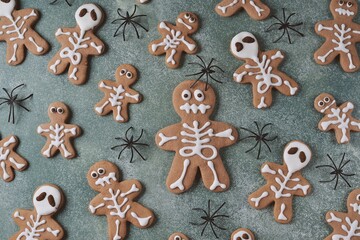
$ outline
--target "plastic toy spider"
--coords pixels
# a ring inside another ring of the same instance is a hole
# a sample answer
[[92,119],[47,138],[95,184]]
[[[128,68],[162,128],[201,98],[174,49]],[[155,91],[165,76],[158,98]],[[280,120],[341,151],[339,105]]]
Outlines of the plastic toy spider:
[[132,134],[129,138],[128,133],[128,132],[133,129],[133,127],[129,127],[125,133],[125,138],[121,137],[114,138],[117,140],[120,140],[124,142],[123,144],[117,145],[111,148],[113,150],[114,150],[119,147],[123,147],[122,148],[119,153],[118,157],[119,161],[122,154],[126,149],[130,149],[131,150],[131,154],[130,163],[133,163],[134,151],[144,160],[146,160],[136,147],[137,146],[149,146],[148,144],[142,143],[137,142],[142,138],[144,130],[142,128],[140,136],[136,139],[135,140],[133,135]]
[[0,106],[4,104],[7,104],[9,107],[8,122],[12,122],[14,124],[15,122],[15,107],[18,106],[24,109],[28,112],[30,111],[29,109],[22,105],[22,103],[33,96],[33,94],[31,94],[28,96],[22,99],[18,98],[18,94],[13,95],[16,90],[17,89],[25,85],[23,84],[21,84],[12,89],[10,93],[4,88],[2,88],[4,92],[5,92],[7,96],[5,97],[0,97]]
[[274,18],[279,21],[277,22],[279,23],[275,23],[270,26],[266,29],[266,33],[267,32],[271,31],[273,27],[276,27],[277,30],[283,30],[283,32],[281,36],[276,40],[273,42],[276,43],[284,37],[286,33],[289,43],[292,44],[290,33],[292,31],[298,34],[302,37],[304,37],[304,34],[295,29],[297,27],[303,25],[303,22],[292,24],[289,22],[291,17],[295,15],[297,13],[291,13],[287,18],[285,14],[285,10],[283,7],[283,20],[281,20],[277,17],[275,16],[271,16]]
[[[66,0],[64,1],[68,4],[67,5],[71,7],[73,5],[68,1],[70,0]],[[50,3],[52,5],[58,2],[58,0],[54,0],[54,1]]]
[[246,153],[247,153],[253,150],[258,146],[258,150],[257,159],[259,159],[262,148],[262,143],[264,143],[267,147],[270,153],[271,151],[271,149],[267,142],[271,142],[278,138],[277,137],[276,135],[275,137],[268,139],[270,138],[267,138],[269,134],[268,132],[264,133],[265,128],[268,126],[274,125],[271,123],[266,124],[260,129],[259,125],[255,120],[254,124],[255,123],[257,129],[257,133],[254,131],[250,130],[246,128],[240,127],[240,129],[244,130],[252,134],[253,135],[251,135],[239,140],[240,141],[250,138],[251,138],[255,139],[256,143],[253,147],[246,151]]
[[212,65],[212,64],[215,59],[213,57],[211,60],[209,64],[206,64],[202,57],[201,57],[198,55],[196,55],[200,60],[201,63],[195,62],[188,63],[191,65],[195,65],[199,66],[201,70],[199,72],[192,74],[186,75],[186,77],[200,75],[197,79],[192,85],[191,87],[193,87],[205,74],[206,78],[206,82],[205,91],[208,89],[208,85],[209,79],[210,78],[215,81],[219,83],[223,83],[215,78],[211,75],[216,73],[216,69],[222,72],[224,72],[224,70],[220,68],[220,67],[216,65]]
[[218,238],[218,236],[215,231],[214,227],[215,227],[221,230],[226,230],[228,229],[218,226],[218,224],[214,222],[219,218],[229,218],[229,216],[225,215],[217,215],[217,214],[222,208],[226,203],[224,202],[212,215],[211,212],[211,204],[209,199],[208,204],[207,212],[205,209],[197,208],[193,208],[194,211],[199,211],[204,213],[206,215],[201,216],[201,219],[204,220],[202,223],[196,223],[190,222],[190,224],[197,226],[204,226],[201,233],[201,236],[203,236],[204,232],[206,229],[209,224],[210,226],[212,231],[216,238]]
[[145,17],[148,15],[135,15],[137,8],[136,4],[135,7],[135,8],[131,16],[127,10],[125,16],[121,13],[121,9],[119,8],[118,7],[117,12],[120,17],[112,22],[112,24],[116,24],[120,22],[121,22],[120,26],[117,29],[114,35],[114,37],[118,36],[119,35],[119,31],[123,28],[123,40],[126,41],[125,34],[126,29],[127,25],[131,25],[135,30],[137,35],[138,40],[140,38],[139,33],[137,27],[141,27],[143,29],[147,32],[148,32],[148,29],[147,29],[139,23],[136,21],[133,20],[140,17]]
[[336,190],[338,184],[339,178],[340,177],[344,180],[349,187],[352,187],[346,179],[346,177],[350,177],[356,175],[354,174],[347,174],[342,171],[344,171],[343,168],[351,161],[349,160],[348,160],[344,163],[343,164],[345,157],[345,152],[342,157],[342,159],[338,167],[333,160],[330,156],[331,155],[327,155],[330,160],[332,163],[332,165],[320,165],[315,167],[318,168],[327,167],[333,169],[332,173],[331,171],[330,174],[335,176],[330,180],[326,181],[320,181],[321,183],[325,183],[334,181],[336,179],[334,190]]

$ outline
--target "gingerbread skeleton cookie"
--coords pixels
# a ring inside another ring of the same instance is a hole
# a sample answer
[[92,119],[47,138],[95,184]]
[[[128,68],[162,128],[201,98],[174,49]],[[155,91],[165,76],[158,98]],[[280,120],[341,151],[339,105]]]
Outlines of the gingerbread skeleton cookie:
[[87,177],[90,187],[99,193],[90,203],[89,208],[92,214],[99,215],[106,215],[108,222],[108,240],[116,240],[125,239],[127,234],[127,222],[139,228],[149,228],[155,220],[154,214],[148,209],[134,201],[142,193],[142,186],[140,182],[136,180],[128,180],[120,181],[120,172],[117,166],[110,162],[106,161],[100,161],[92,166],[88,172]]
[[0,172],[1,176],[4,181],[8,182],[12,181],[15,177],[15,175],[14,170],[21,171],[25,170],[28,166],[28,162],[14,151],[19,143],[19,141],[17,137],[13,135],[10,135],[0,141]]
[[193,184],[199,168],[205,187],[214,192],[219,192],[227,190],[230,184],[230,180],[221,158],[219,150],[224,147],[229,146],[237,142],[238,135],[237,130],[229,124],[210,120],[210,115],[214,111],[216,99],[215,92],[211,86],[201,81],[188,80],[179,84],[175,89],[173,93],[173,105],[177,114],[181,117],[181,122],[167,127],[159,131],[156,136],[156,143],[161,149],[169,151],[174,151],[175,155],[171,169],[166,182],[168,189],[172,192],[177,194],[186,192]]
[[15,235],[10,238],[10,240],[57,240],[63,239],[64,231],[57,221],[55,221],[53,217],[61,208],[63,204],[64,200],[63,194],[60,188],[54,185],[47,184],[39,187],[35,192],[33,196],[33,200],[34,210],[29,210],[19,209],[14,212],[13,216],[14,222],[18,225],[20,229]]
[[233,232],[231,236],[231,240],[256,240],[254,235],[251,230],[244,228],[239,228]]
[[347,207],[348,211],[345,213],[341,212],[331,211],[327,212],[326,217],[326,222],[333,228],[333,232],[324,239],[327,240],[341,240],[339,239],[348,240],[353,240],[360,239],[360,189],[356,189],[350,193],[347,200]]
[[253,98],[253,103],[254,107],[260,109],[270,107],[272,103],[272,90],[274,89],[287,96],[292,96],[296,94],[299,88],[296,82],[284,73],[277,69],[284,58],[284,54],[278,50],[272,50],[265,52],[260,52],[258,42],[254,35],[248,32],[241,32],[232,39],[230,48],[233,55],[238,59],[245,61],[245,64],[237,69],[233,76],[236,83],[252,84]]
[[283,156],[284,165],[267,162],[262,165],[261,169],[261,173],[268,183],[249,196],[248,201],[251,206],[257,209],[262,209],[274,202],[274,216],[276,221],[280,223],[289,223],[292,219],[293,215],[292,210],[292,202],[294,196],[305,196],[309,194],[311,190],[311,186],[307,180],[302,176],[300,170],[304,168],[308,164],[311,159],[312,154],[310,148],[300,141],[292,141],[286,145]]
[[102,116],[113,112],[113,116],[115,121],[122,123],[123,122],[127,122],[129,118],[128,113],[128,104],[135,104],[141,102],[142,96],[137,92],[130,88],[131,85],[135,83],[138,79],[137,69],[131,65],[125,64],[118,67],[115,74],[116,82],[108,80],[101,81],[98,86],[101,91],[106,95],[100,102],[96,104],[95,109],[96,113]]
[[190,240],[187,236],[179,232],[175,232],[177,233],[172,234],[169,238],[168,240]]
[[41,151],[42,155],[48,158],[52,157],[59,151],[64,158],[70,159],[76,157],[76,152],[71,143],[71,139],[78,137],[81,133],[81,129],[76,125],[71,124],[67,124],[67,121],[70,116],[70,109],[64,103],[60,102],[55,102],[49,105],[48,111],[48,115],[50,119],[50,123],[41,124],[37,129],[37,133],[42,136],[47,138],[47,142]]
[[227,17],[231,16],[235,14],[243,9],[248,13],[250,17],[256,20],[262,20],[268,17],[270,13],[270,10],[268,6],[264,4],[261,0],[222,0],[216,7],[215,9],[217,13],[221,16]]
[[94,33],[95,28],[99,26],[103,19],[103,14],[102,10],[98,5],[92,4],[84,4],[77,9],[75,16],[76,21],[78,26],[74,28],[62,28],[58,29],[55,35],[61,45],[61,49],[53,58],[49,63],[48,70],[55,75],[63,74],[68,68],[68,78],[70,82],[76,85],[84,84],[87,80],[88,70],[88,60],[89,56],[97,56],[102,54],[105,48],[103,43]]
[[148,47],[150,53],[155,56],[166,54],[165,60],[166,64],[169,68],[178,68],[180,64],[181,57],[183,52],[190,54],[195,54],[198,49],[196,42],[188,36],[198,31],[199,25],[199,20],[197,16],[193,13],[188,12],[184,12],[179,14],[175,25],[167,22],[160,22],[158,29],[159,32],[163,37],[150,43]]
[[11,65],[17,65],[23,62],[25,58],[25,49],[27,49],[32,53],[36,55],[42,55],[46,53],[49,49],[49,45],[33,28],[36,22],[39,18],[39,12],[34,9],[29,9],[15,10],[16,4],[17,4],[16,0],[0,0],[0,41],[6,41],[7,45],[7,49],[6,58],[7,63]]
[[360,61],[356,47],[356,43],[360,42],[360,25],[352,21],[357,14],[358,10],[358,5],[357,0],[332,0],[330,4],[330,9],[334,19],[318,22],[315,27],[316,33],[326,39],[325,43],[315,52],[314,57],[317,64],[324,65],[330,64],[338,56],[340,56],[340,63],[344,71],[349,72],[354,72],[358,70],[360,66]]
[[322,131],[327,131],[334,130],[338,144],[344,144],[350,141],[350,131],[360,132],[360,120],[356,119],[352,116],[354,105],[350,102],[346,102],[337,107],[336,101],[333,96],[327,93],[322,93],[315,99],[314,104],[315,109],[319,112],[325,115],[318,124],[318,128]]

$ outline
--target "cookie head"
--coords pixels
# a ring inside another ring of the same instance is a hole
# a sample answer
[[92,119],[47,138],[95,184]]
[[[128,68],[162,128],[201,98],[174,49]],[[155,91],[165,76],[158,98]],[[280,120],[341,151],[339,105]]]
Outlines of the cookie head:
[[241,59],[253,59],[258,57],[259,51],[259,47],[258,42],[256,38],[252,33],[246,32],[241,32],[234,37],[231,42],[230,48],[232,53],[236,58]]
[[16,5],[16,1],[14,0],[0,0],[0,17],[5,16],[3,17],[11,18],[13,10],[14,10]]
[[335,19],[353,19],[357,13],[358,9],[358,5],[357,0],[332,0],[330,4],[330,9]]
[[175,110],[180,117],[185,118],[193,118],[200,117],[204,116],[209,117],[214,109],[216,98],[215,93],[212,87],[208,83],[206,91],[206,83],[199,81],[192,80],[188,80],[179,84],[175,89],[173,93],[173,103]]
[[252,232],[248,229],[244,228],[240,228],[233,232],[232,237],[231,235],[231,240],[255,240],[255,238]]
[[100,161],[91,166],[90,170],[88,171],[87,178],[89,185],[95,190],[99,191],[103,188],[110,187],[120,179],[120,173],[118,167],[114,164],[110,162],[106,161]]
[[293,173],[300,170],[306,166],[309,162],[311,159],[312,154],[310,149],[307,145],[302,142],[298,141],[292,141],[286,145],[283,156],[284,161],[288,168],[289,172]]
[[323,93],[316,97],[316,98],[314,102],[314,106],[317,111],[323,113],[329,113],[331,108],[334,107],[336,107],[336,102],[333,96],[327,93]]
[[194,13],[188,12],[182,12],[184,13],[180,13],[177,19],[177,26],[184,29],[187,33],[193,33],[197,31],[199,27],[199,21],[198,17]]
[[70,114],[70,111],[68,107],[64,103],[60,102],[55,102],[51,104],[50,105],[48,109],[48,115],[51,120],[55,122],[65,122],[68,118]]
[[93,4],[84,4],[78,8],[75,14],[75,18],[78,25],[82,31],[87,31],[93,29],[99,25],[101,23],[103,15],[102,11],[97,5]]
[[52,185],[43,185],[38,188],[35,192],[33,196],[33,203],[36,211],[40,216],[44,216],[51,215],[55,213],[61,208],[63,201],[63,195],[61,191],[56,186]]
[[116,71],[116,77],[119,81],[127,83],[130,85],[136,81],[138,77],[138,74],[136,68],[131,65],[127,64],[123,64],[118,67]]
[[347,204],[347,206],[350,213],[352,211],[360,215],[360,189],[356,189],[350,193],[348,197]]

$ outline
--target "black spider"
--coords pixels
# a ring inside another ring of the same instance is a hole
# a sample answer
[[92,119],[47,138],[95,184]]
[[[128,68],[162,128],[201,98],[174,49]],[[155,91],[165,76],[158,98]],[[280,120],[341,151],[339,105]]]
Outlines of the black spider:
[[278,22],[273,24],[265,30],[267,32],[271,31],[273,27],[278,27],[277,30],[283,30],[283,32],[281,36],[276,40],[273,42],[276,43],[281,39],[284,37],[285,33],[287,34],[288,40],[291,45],[292,43],[290,36],[290,32],[289,30],[293,31],[298,34],[302,37],[304,37],[304,34],[295,29],[297,27],[303,25],[303,22],[291,24],[289,21],[291,17],[295,15],[295,13],[291,13],[287,18],[285,14],[285,10],[283,7],[283,20],[281,20],[277,17],[275,16],[271,16],[274,18],[277,20],[278,20]]
[[203,209],[199,208],[193,208],[194,211],[200,211],[204,213],[206,215],[201,216],[201,219],[204,220],[204,221],[200,223],[196,223],[190,222],[190,224],[197,226],[204,226],[201,233],[201,236],[203,236],[204,232],[208,225],[210,225],[212,231],[216,238],[218,238],[218,237],[215,231],[214,226],[219,229],[222,230],[228,230],[225,228],[221,227],[216,223],[214,222],[219,218],[223,218],[221,217],[228,218],[230,217],[226,215],[216,215],[222,208],[226,203],[224,202],[215,212],[211,214],[211,204],[209,199],[208,204],[208,206],[207,211]]
[[269,132],[264,133],[265,128],[268,126],[274,125],[271,123],[266,124],[260,129],[259,125],[255,120],[254,124],[255,123],[257,129],[257,133],[251,130],[241,127],[239,128],[246,131],[252,134],[253,135],[251,135],[239,140],[240,141],[250,138],[251,138],[255,139],[256,143],[253,147],[246,151],[246,153],[250,152],[251,151],[257,147],[259,144],[257,159],[259,159],[262,147],[262,143],[264,143],[267,147],[270,152],[271,152],[271,149],[267,142],[270,142],[275,140],[276,138],[277,140],[277,136],[274,137],[270,139],[267,138],[269,134]]
[[123,26],[123,40],[126,41],[125,37],[125,33],[127,25],[131,25],[135,30],[137,35],[138,40],[140,38],[137,26],[142,28],[143,29],[147,32],[148,32],[148,29],[147,29],[139,23],[136,21],[133,20],[140,17],[145,17],[148,15],[135,15],[137,8],[136,4],[135,7],[135,8],[131,16],[127,10],[125,16],[121,13],[121,9],[119,8],[118,7],[117,12],[120,17],[112,22],[112,24],[116,24],[120,22],[121,22],[120,26],[117,29],[114,35],[114,37],[118,36],[119,35],[119,31],[122,29]]
[[219,83],[223,83],[215,78],[211,75],[216,73],[216,69],[222,72],[224,72],[224,70],[220,68],[220,67],[216,65],[212,65],[212,64],[215,59],[213,57],[211,60],[209,63],[210,64],[206,64],[204,60],[199,55],[195,55],[200,59],[201,63],[195,62],[188,63],[191,65],[195,65],[199,66],[201,70],[199,72],[192,74],[186,75],[186,77],[191,76],[195,76],[200,75],[197,79],[191,86],[192,88],[205,74],[206,78],[206,81],[205,92],[208,88],[209,77],[213,80]]
[[121,155],[122,154],[124,150],[129,149],[131,150],[131,154],[130,163],[134,162],[133,161],[134,154],[134,150],[143,160],[146,160],[138,150],[136,147],[137,146],[150,146],[147,144],[138,142],[141,138],[143,135],[144,130],[142,128],[140,136],[136,139],[135,140],[133,135],[131,135],[129,139],[128,134],[128,132],[133,129],[133,127],[129,127],[125,133],[125,138],[121,137],[114,138],[117,140],[120,140],[124,142],[123,144],[117,145],[111,148],[113,150],[119,147],[122,147],[121,151],[119,152],[118,159],[120,159]]
[[10,93],[4,88],[2,88],[4,92],[5,92],[7,96],[5,97],[0,97],[0,106],[4,104],[8,104],[9,106],[8,122],[11,122],[11,118],[14,125],[15,121],[15,106],[18,106],[24,109],[28,112],[30,111],[29,109],[22,105],[22,103],[33,96],[33,94],[31,94],[28,96],[24,98],[18,99],[18,94],[13,95],[16,90],[17,89],[25,85],[23,84],[21,84],[12,89]]
[[348,177],[356,175],[354,174],[347,174],[342,171],[344,171],[343,168],[351,161],[349,160],[348,160],[344,163],[343,164],[345,157],[345,152],[342,157],[342,159],[338,167],[333,160],[330,156],[331,155],[327,154],[328,157],[332,163],[332,165],[320,165],[315,167],[317,168],[328,167],[334,170],[331,173],[330,171],[330,175],[334,175],[334,176],[331,180],[325,181],[319,181],[322,183],[331,182],[335,180],[336,179],[334,190],[336,190],[338,184],[339,178],[340,177],[346,182],[349,187],[351,187],[351,186],[345,177]]
[[[73,5],[68,1],[70,0],[65,0],[65,1],[68,5],[69,6],[71,7]],[[52,5],[58,2],[58,0],[54,0],[54,1],[50,3]]]

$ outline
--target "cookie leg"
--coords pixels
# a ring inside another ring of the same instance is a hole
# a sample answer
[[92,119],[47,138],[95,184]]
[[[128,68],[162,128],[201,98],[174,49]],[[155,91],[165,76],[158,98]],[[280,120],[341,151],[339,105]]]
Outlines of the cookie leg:
[[256,20],[262,20],[268,17],[270,13],[270,11],[269,7],[261,2],[261,0],[249,0],[243,7],[250,17]]
[[28,40],[25,44],[26,47],[32,54],[37,55],[41,55],[46,53],[49,49],[49,45],[40,35],[33,31],[32,31],[30,36],[29,38],[28,36]]
[[229,188],[230,182],[229,176],[225,168],[221,159],[217,158],[212,161],[204,161],[207,163],[200,166],[200,170],[201,174],[205,187],[212,191],[217,192],[221,192],[226,190]]
[[170,191],[176,194],[178,194],[182,193],[186,191],[192,186],[196,176],[198,167],[195,163],[190,161],[189,159],[185,159],[181,157],[175,157],[171,169],[167,178],[166,183],[167,186]]
[[336,138],[338,143],[340,144],[344,144],[349,143],[350,139],[350,132],[349,128],[345,128],[341,129],[337,127],[334,129]]
[[62,144],[61,144],[59,149],[61,153],[62,156],[68,159],[74,158],[76,155],[75,151],[72,145],[73,144],[66,144],[68,145]]
[[272,104],[272,93],[270,88],[266,93],[262,94],[260,94],[257,88],[257,82],[253,82],[253,88],[252,86],[253,96],[253,106],[258,109],[267,108],[271,106]]
[[237,11],[241,10],[243,6],[242,5],[241,1],[237,0],[223,0],[216,6],[215,11],[221,16],[228,17],[234,15]]
[[64,59],[60,57],[60,53],[57,53],[52,59],[49,63],[48,66],[48,70],[52,73],[56,75],[57,75],[61,74],[65,72],[69,64],[69,63],[68,59]]
[[52,141],[48,141],[44,146],[41,151],[42,155],[48,158],[52,157],[53,156],[54,156],[58,149],[58,148],[52,145],[51,142]]
[[13,180],[14,178],[14,174],[12,169],[11,168],[11,164],[7,161],[0,161],[0,172],[1,176],[4,181],[9,182]]
[[170,68],[178,68],[180,66],[180,62],[182,54],[182,51],[179,51],[179,49],[170,49],[166,51],[166,58],[165,56],[166,65]]
[[274,211],[274,216],[276,221],[283,224],[288,223],[292,220],[293,212],[292,205],[292,201],[293,201],[292,197],[284,197],[275,200]]
[[315,52],[314,56],[316,63],[320,64],[321,65],[326,65],[332,62],[338,54],[338,52],[328,47],[327,43],[325,43]]
[[9,160],[11,164],[11,166],[15,169],[19,171],[23,171],[28,166],[28,162],[23,158],[19,156],[19,155],[15,153],[11,153],[9,156]]
[[120,218],[118,217],[112,216],[108,216],[107,221],[108,219],[108,225],[109,239],[114,240],[121,240],[125,238],[127,234],[127,231],[126,220],[120,220]]
[[166,44],[163,39],[159,39],[152,41],[149,45],[149,52],[154,55],[156,55],[156,56],[165,54],[166,51],[165,51],[164,47]]
[[130,211],[128,211],[126,215],[126,219],[135,226],[139,228],[146,228],[152,225],[152,224],[155,220],[154,214],[148,209],[141,205],[135,202],[134,201],[131,205]]
[[14,66],[19,64],[23,62],[25,58],[25,48],[23,44],[21,44],[14,42],[9,42],[7,48],[6,59],[8,64]]
[[123,107],[122,102],[118,102],[115,106],[112,106],[113,112],[113,117],[115,121],[120,122],[120,123],[125,122],[125,118],[123,117],[125,117],[122,113],[122,111]]
[[275,197],[273,192],[268,185],[262,187],[253,193],[249,195],[248,199],[248,203],[254,208],[257,209],[262,209],[274,202]]
[[360,132],[360,121],[356,119],[351,119],[350,124],[351,131]]
[[278,72],[274,73],[279,75],[283,80],[283,84],[280,86],[275,88],[279,91],[279,92],[287,96],[292,96],[296,94],[298,92],[299,88],[298,84],[292,79],[290,78],[285,74],[281,72]]
[[354,72],[358,70],[360,66],[359,59],[359,57],[357,53],[357,50],[353,48],[349,48],[349,53],[345,53],[341,52],[340,55],[340,63],[344,71],[349,72]]
[[87,80],[88,74],[88,69],[86,65],[84,64],[83,66],[80,62],[80,64],[75,66],[71,64],[70,63],[68,74],[68,78],[71,83],[75,85],[80,85],[84,84]]
[[111,104],[109,100],[107,99],[109,98],[105,98],[103,99],[95,105],[95,109],[94,107],[96,113],[102,116],[106,115],[111,112],[113,108],[112,109]]

